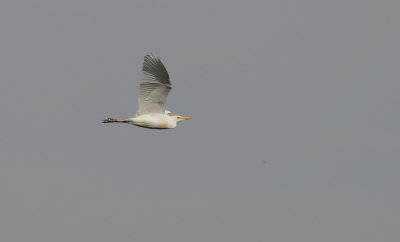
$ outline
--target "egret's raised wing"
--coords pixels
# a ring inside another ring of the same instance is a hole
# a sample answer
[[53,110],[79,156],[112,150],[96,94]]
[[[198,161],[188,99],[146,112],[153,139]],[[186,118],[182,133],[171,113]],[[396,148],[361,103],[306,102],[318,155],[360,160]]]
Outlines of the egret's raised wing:
[[166,99],[171,89],[171,85],[168,73],[166,69],[158,57],[155,54],[151,53],[145,56],[143,66],[143,79],[140,85],[139,104],[139,109],[137,113],[140,115],[147,113],[163,113],[164,115],[165,110],[164,108]]

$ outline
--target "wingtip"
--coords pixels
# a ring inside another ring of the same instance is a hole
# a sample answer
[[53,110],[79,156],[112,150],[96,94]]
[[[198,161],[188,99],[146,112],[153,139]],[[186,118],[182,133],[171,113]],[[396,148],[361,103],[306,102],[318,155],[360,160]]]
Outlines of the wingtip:
[[155,52],[151,52],[144,57],[150,57],[157,58],[157,54],[156,56]]

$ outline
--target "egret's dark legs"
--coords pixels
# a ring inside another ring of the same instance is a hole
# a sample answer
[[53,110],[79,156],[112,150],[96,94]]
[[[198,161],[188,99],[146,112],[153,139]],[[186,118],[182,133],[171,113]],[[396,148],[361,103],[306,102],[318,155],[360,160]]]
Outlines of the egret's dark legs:
[[108,118],[106,119],[105,120],[104,118],[103,123],[127,123],[130,121],[128,120],[119,120],[112,118]]

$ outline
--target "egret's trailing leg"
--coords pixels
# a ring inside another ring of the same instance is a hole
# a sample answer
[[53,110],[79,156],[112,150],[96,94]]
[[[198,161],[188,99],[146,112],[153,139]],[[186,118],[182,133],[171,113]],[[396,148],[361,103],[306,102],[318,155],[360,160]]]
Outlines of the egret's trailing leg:
[[128,120],[119,120],[112,118],[108,118],[104,120],[103,119],[103,123],[126,123],[130,121]]

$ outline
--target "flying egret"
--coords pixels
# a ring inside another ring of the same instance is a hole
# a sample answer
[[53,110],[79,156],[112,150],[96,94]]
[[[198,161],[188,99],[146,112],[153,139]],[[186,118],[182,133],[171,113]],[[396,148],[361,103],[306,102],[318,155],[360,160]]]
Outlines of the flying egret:
[[189,117],[184,117],[177,115],[172,115],[169,111],[165,110],[165,101],[172,87],[167,70],[159,58],[154,53],[150,53],[144,57],[143,70],[143,79],[140,85],[140,91],[138,100],[139,108],[135,116],[136,117],[121,120],[110,118],[103,120],[103,123],[126,123],[146,128],[157,129],[171,129],[176,127],[179,121],[192,119]]

